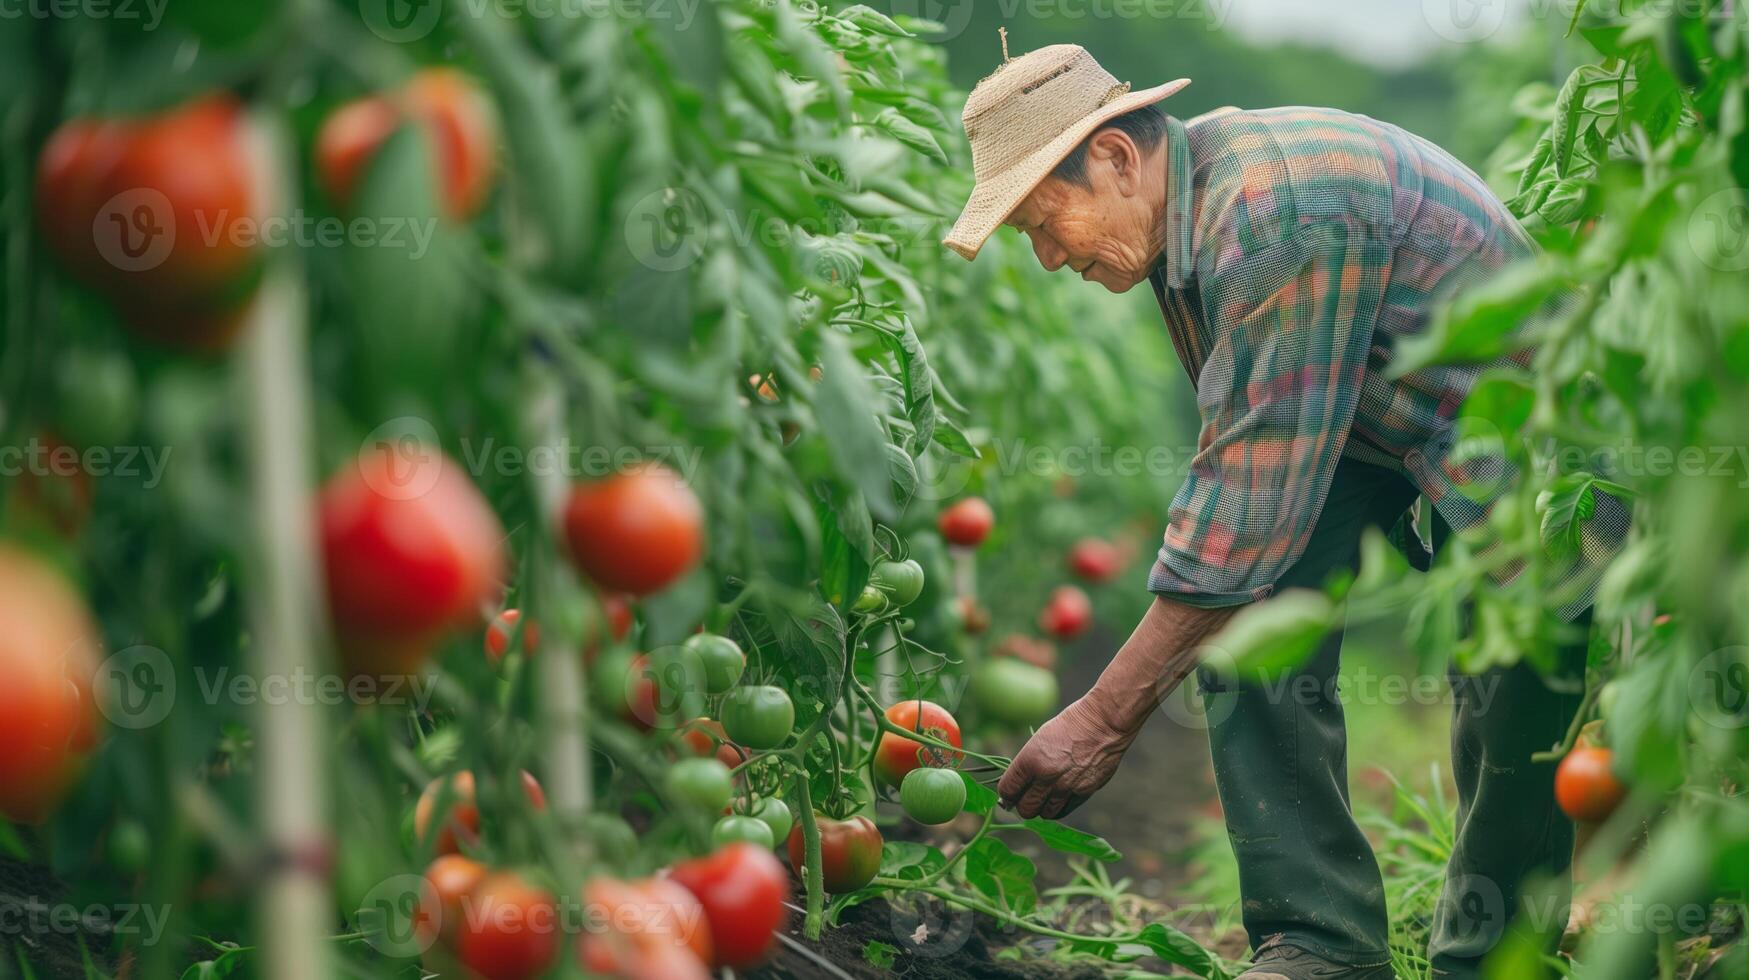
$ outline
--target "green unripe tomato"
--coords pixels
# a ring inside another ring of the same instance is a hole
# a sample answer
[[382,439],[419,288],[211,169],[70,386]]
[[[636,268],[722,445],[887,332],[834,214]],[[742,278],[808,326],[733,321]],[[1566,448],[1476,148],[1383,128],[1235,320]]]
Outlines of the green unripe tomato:
[[636,833],[626,821],[617,815],[606,813],[592,812],[584,816],[582,828],[585,839],[591,842],[598,855],[619,855],[633,853],[637,846]]
[[109,834],[107,851],[110,863],[117,870],[127,874],[135,874],[144,869],[151,853],[150,839],[145,827],[138,821],[131,818],[122,818],[112,827]]
[[787,840],[793,825],[793,817],[787,805],[776,797],[762,797],[754,806],[751,815],[766,824],[771,832],[774,843]]
[[1018,726],[1038,723],[1050,718],[1057,708],[1059,691],[1056,676],[1045,669],[1004,656],[988,660],[976,670],[971,681],[971,693],[982,710],[998,722]]
[[913,560],[907,559],[899,562],[883,561],[876,564],[871,574],[870,581],[873,586],[882,592],[897,606],[907,606],[916,600],[923,590],[924,574],[921,565]]
[[132,433],[138,408],[138,384],[132,363],[122,355],[105,351],[76,349],[63,355],[56,377],[56,430],[78,448],[119,446],[127,441]]
[[752,816],[730,815],[719,820],[712,829],[712,842],[717,847],[722,847],[731,843],[744,841],[755,844],[764,849],[770,850],[775,843],[771,828],[764,821]]
[[692,758],[678,761],[672,765],[666,776],[665,783],[669,795],[679,802],[712,812],[722,811],[733,795],[733,778],[729,769],[714,758]]
[[786,741],[795,724],[795,711],[790,697],[782,688],[761,685],[736,688],[725,696],[719,714],[719,719],[732,742],[747,748],[760,750],[777,748]]
[[852,607],[853,612],[866,614],[877,612],[884,608],[886,604],[886,597],[879,589],[872,585],[867,585],[863,590]]
[[958,816],[964,807],[967,794],[962,778],[957,770],[924,767],[913,770],[904,777],[900,791],[901,804],[907,815],[922,824],[945,824]]
[[710,694],[720,694],[732,688],[740,678],[745,668],[746,658],[740,647],[730,638],[715,634],[703,633],[691,636],[682,644],[686,651],[698,657],[703,669],[706,691]]

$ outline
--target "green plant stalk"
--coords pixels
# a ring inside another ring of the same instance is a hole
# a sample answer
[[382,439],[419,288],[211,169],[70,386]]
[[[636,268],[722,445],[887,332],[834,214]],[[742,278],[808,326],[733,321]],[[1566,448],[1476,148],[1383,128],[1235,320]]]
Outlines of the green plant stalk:
[[798,817],[803,835],[805,872],[806,910],[804,922],[804,934],[811,940],[819,940],[824,924],[824,890],[820,832],[813,813],[809,778],[805,770],[798,767],[796,773],[796,788],[799,812]]
[[873,695],[862,685],[852,679],[852,689],[871,709],[879,730],[901,736],[929,746],[942,749],[974,758],[1005,770],[1011,760],[1004,757],[988,755],[949,743],[926,733],[907,729],[888,720]]
[[942,878],[962,860],[972,846],[984,838],[992,827],[996,808],[992,807],[986,814],[978,830],[938,869],[924,876],[918,883],[922,885],[931,885]]

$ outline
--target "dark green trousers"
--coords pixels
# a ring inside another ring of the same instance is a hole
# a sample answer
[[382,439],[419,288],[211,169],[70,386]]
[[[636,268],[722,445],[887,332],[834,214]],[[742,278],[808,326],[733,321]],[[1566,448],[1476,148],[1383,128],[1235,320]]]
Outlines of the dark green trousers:
[[[1387,915],[1379,866],[1350,809],[1344,712],[1337,688],[1342,631],[1336,630],[1297,675],[1264,684],[1236,684],[1202,670],[1198,678],[1205,700],[1216,781],[1239,867],[1243,921],[1254,948],[1274,936],[1334,960],[1361,966],[1387,963]],[[1560,908],[1565,906],[1574,829],[1553,798],[1554,763],[1531,763],[1529,756],[1559,743],[1580,703],[1585,646],[1577,643],[1559,654],[1565,676],[1551,683],[1525,664],[1476,676],[1450,674],[1453,702],[1452,769],[1458,793],[1457,838],[1432,931],[1430,958],[1437,974],[1476,977],[1482,959],[1501,937],[1527,878],[1553,879]],[[1302,559],[1279,581],[1278,588],[1321,587],[1333,570],[1356,567],[1361,534],[1369,525],[1389,530],[1418,496],[1401,474],[1346,459],[1339,466],[1322,513]],[[1446,529],[1435,521],[1434,548],[1442,544]]]

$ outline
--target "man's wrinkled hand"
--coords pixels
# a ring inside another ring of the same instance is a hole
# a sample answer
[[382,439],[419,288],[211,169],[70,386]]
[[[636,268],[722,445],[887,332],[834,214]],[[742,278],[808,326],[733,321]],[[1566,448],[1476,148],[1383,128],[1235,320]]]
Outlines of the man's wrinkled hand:
[[1071,704],[1037,731],[1023,747],[997,785],[1001,804],[1024,817],[1058,818],[1074,810],[1109,781],[1136,735],[1118,730],[1085,698]]

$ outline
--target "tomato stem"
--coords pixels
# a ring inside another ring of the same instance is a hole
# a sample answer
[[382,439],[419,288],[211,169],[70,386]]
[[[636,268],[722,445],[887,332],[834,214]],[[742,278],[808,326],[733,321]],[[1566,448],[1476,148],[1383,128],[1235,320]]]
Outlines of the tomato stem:
[[824,890],[820,832],[814,817],[809,778],[805,770],[798,767],[796,774],[796,785],[798,816],[803,835],[804,851],[806,906],[804,933],[811,940],[819,940],[823,928]]

